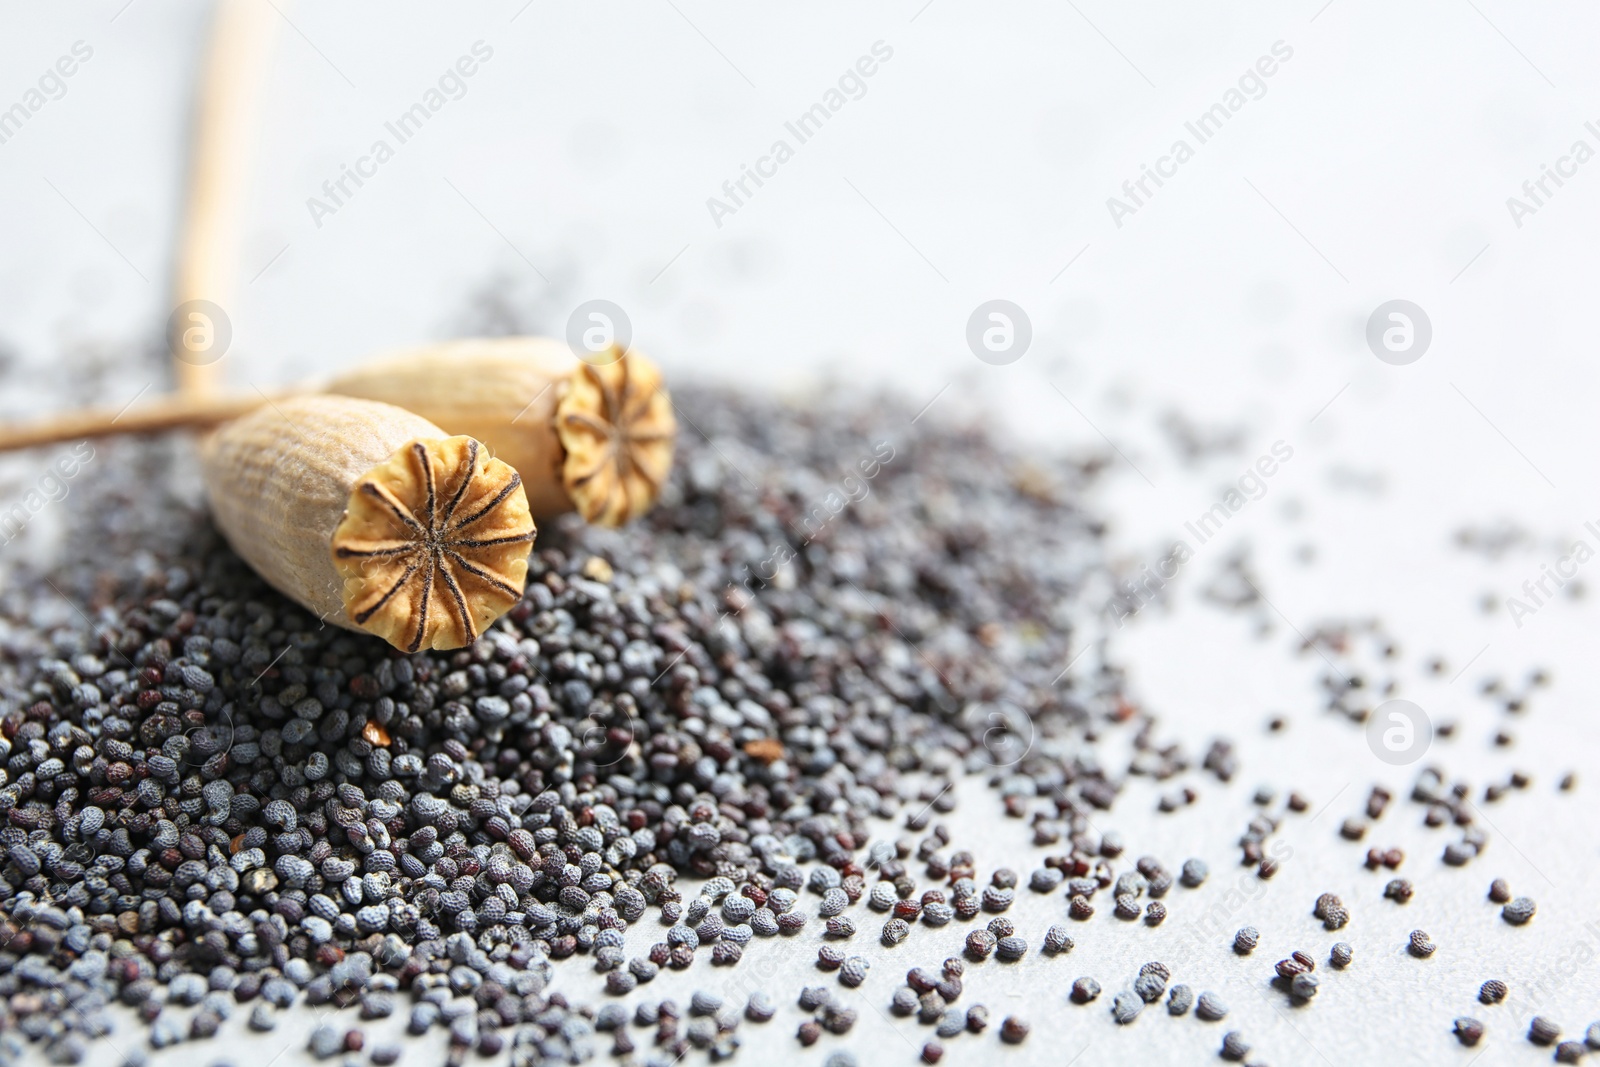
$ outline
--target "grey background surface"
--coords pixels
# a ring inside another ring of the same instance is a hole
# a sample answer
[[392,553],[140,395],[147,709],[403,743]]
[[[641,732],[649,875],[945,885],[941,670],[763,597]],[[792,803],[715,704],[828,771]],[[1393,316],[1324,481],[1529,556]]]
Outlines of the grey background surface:
[[[1600,509],[1592,474],[1597,393],[1592,316],[1600,162],[1583,165],[1518,225],[1506,201],[1594,132],[1596,12],[1584,5],[1463,2],[927,4],[763,6],[659,0],[634,4],[282,4],[225,373],[235,387],[269,389],[381,349],[496,325],[555,334],[581,300],[613,299],[672,380],[711,379],[826,401],[831,390],[894,389],[939,419],[978,419],[1027,448],[1104,452],[1116,472],[1094,501],[1131,570],[1151,561],[1277,440],[1295,455],[1181,572],[1166,607],[1147,609],[1111,640],[1139,698],[1193,754],[1222,733],[1238,741],[1244,772],[1229,789],[1193,774],[1204,802],[1163,817],[1149,783],[1135,781],[1107,821],[1140,853],[1209,859],[1214,877],[1155,931],[1096,916],[1069,957],[976,967],[966,999],[1030,1018],[1035,1036],[1004,1052],[993,1035],[949,1041],[946,1062],[1205,1062],[1234,1027],[1271,1063],[1469,1063],[1447,1031],[1457,1013],[1487,1019],[1481,1064],[1547,1062],[1521,1035],[1535,1009],[1577,1032],[1600,1014],[1593,958],[1600,943],[1592,785],[1558,797],[1557,775],[1595,764],[1594,609],[1565,595],[1518,621],[1503,601],[1552,566]],[[90,399],[115,404],[169,385],[160,343],[205,5],[114,0],[104,4],[0,7],[0,108],[11,106],[79,39],[94,58],[0,150],[0,345],[11,363],[0,411],[16,417]],[[1318,658],[1293,651],[1322,619],[1379,617],[1399,642],[1398,691],[1459,728],[1428,756],[1478,787],[1521,767],[1535,786],[1485,810],[1493,839],[1484,858],[1460,871],[1437,862],[1442,840],[1404,804],[1381,825],[1381,843],[1405,847],[1418,898],[1397,908],[1335,830],[1376,782],[1405,795],[1415,769],[1380,764],[1351,725],[1320,710]],[[768,1027],[743,1026],[744,1058],[820,1063],[839,1038],[799,1052],[792,992],[817,974],[815,928],[796,941],[759,942],[728,976],[697,966],[628,998],[760,980],[785,1006]],[[1064,999],[1072,978],[1091,973],[1111,991],[1194,940],[1174,979],[1223,993],[1234,1013],[1220,1026],[1149,1012],[1129,1029]],[[884,951],[861,923],[874,966],[848,1046],[883,1062],[911,1062],[928,1030],[880,1015],[906,966],[936,963],[960,942],[955,926]],[[346,205],[317,225],[306,205],[480,39],[494,56]],[[717,220],[707,206],[880,40],[894,55],[738,210]],[[1322,813],[1286,823],[1283,871],[1232,904],[1235,848],[1256,782],[1303,789]],[[1280,40],[1293,56],[1133,215],[1114,221],[1106,202],[1162,156]],[[1266,987],[1272,961],[1298,947],[1322,957],[1332,940],[1308,913],[1325,889],[1352,902],[1356,964],[1300,1010]],[[984,865],[1033,866],[1024,832],[972,781],[949,824]],[[230,1022],[227,1041],[177,1048],[155,1063],[300,1063],[312,1012],[261,1038]],[[1017,363],[990,367],[966,349],[967,317],[982,300],[1011,299],[1032,319],[1033,345]],[[1372,309],[1400,297],[1431,317],[1433,346],[1409,367],[1380,363],[1363,340]],[[1218,614],[1199,594],[1234,550],[1246,543],[1268,603],[1245,615]],[[1486,677],[1517,685],[1535,665],[1552,672],[1507,749],[1490,744],[1506,717],[1476,692]],[[1196,461],[1173,449],[1164,418],[1176,410],[1207,432],[1238,431],[1237,446]],[[1533,925],[1509,928],[1481,898],[1495,874],[1540,901]],[[0,553],[4,564],[46,548],[71,496]],[[25,492],[50,456],[32,453],[0,463],[5,500]],[[1242,961],[1205,924],[1220,907],[1226,929],[1258,925],[1264,947]],[[1063,903],[1022,893],[1017,922],[1035,944]],[[1460,551],[1454,534],[1467,525],[1508,533],[1498,557]],[[586,999],[600,984],[582,963],[558,969],[557,988]],[[1515,1002],[1489,1012],[1472,995],[1492,975],[1512,982]],[[1442,946],[1427,962],[1401,951],[1416,926]],[[132,1025],[94,1050],[94,1063],[116,1063]],[[1276,739],[1262,725],[1276,711],[1292,722]]]

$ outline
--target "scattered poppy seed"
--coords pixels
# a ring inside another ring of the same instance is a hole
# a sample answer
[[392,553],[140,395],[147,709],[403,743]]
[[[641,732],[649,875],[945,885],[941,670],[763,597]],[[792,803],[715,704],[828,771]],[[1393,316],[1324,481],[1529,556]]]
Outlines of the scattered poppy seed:
[[1592,1049],[1600,1050],[1600,1022],[1590,1024],[1585,1033],[1585,1042]]
[[1396,878],[1390,881],[1386,886],[1383,894],[1385,898],[1393,900],[1398,903],[1405,904],[1411,899],[1414,893],[1414,888],[1408,880]]
[[1163,978],[1156,974],[1143,974],[1134,981],[1134,991],[1144,1003],[1152,1003],[1160,999],[1165,994],[1166,984]]
[[1085,921],[1093,916],[1095,909],[1086,896],[1076,895],[1071,898],[1069,906],[1069,914],[1072,919],[1079,921]]
[[1232,1061],[1242,1061],[1249,1052],[1251,1047],[1240,1032],[1232,1031],[1224,1035],[1221,1048],[1221,1056],[1225,1059]]
[[1553,1044],[1561,1033],[1561,1027],[1553,1020],[1544,1016],[1535,1016],[1531,1021],[1528,1033],[1528,1040],[1536,1045],[1547,1046]]
[[997,939],[995,950],[996,954],[1001,960],[1012,961],[1021,959],[1026,953],[1028,948],[1026,939],[1014,934]]
[[760,992],[756,992],[751,994],[747,1002],[745,1013],[747,1018],[752,1022],[763,1023],[771,1020],[776,1012],[776,1007],[766,994]]
[[1145,923],[1150,926],[1158,926],[1164,921],[1167,915],[1167,908],[1159,901],[1153,901],[1145,908]]
[[1045,936],[1042,950],[1049,956],[1071,951],[1074,946],[1073,939],[1068,935],[1067,927],[1057,924],[1051,926],[1047,931]]
[[1197,858],[1192,858],[1185,861],[1180,871],[1180,881],[1185,887],[1194,888],[1202,884],[1207,878],[1209,871],[1208,865],[1204,861]]
[[1505,921],[1514,925],[1522,925],[1527,923],[1534,915],[1536,911],[1536,903],[1529,897],[1517,897],[1504,905],[1501,912]]
[[920,1055],[923,1062],[930,1065],[938,1064],[943,1056],[943,1047],[938,1042],[928,1041],[922,1048]]
[[1346,908],[1341,904],[1337,904],[1328,908],[1323,918],[1324,928],[1330,931],[1340,929],[1347,925],[1349,920],[1349,914]]
[[843,985],[853,988],[860,986],[864,981],[870,968],[870,963],[866,958],[859,956],[854,956],[844,961],[839,972],[839,980]]
[[1145,1001],[1138,995],[1124,992],[1116,994],[1113,1000],[1111,1011],[1116,1022],[1120,1025],[1130,1025],[1139,1015],[1143,1009]]
[[892,947],[904,941],[909,936],[910,928],[904,919],[892,918],[884,924],[880,937],[881,943],[886,946]]
[[1483,983],[1479,992],[1479,1001],[1487,1005],[1498,1004],[1504,1000],[1508,993],[1508,987],[1506,983],[1497,979],[1492,979]]
[[1477,1020],[1469,1017],[1459,1017],[1454,1020],[1453,1031],[1458,1040],[1461,1044],[1469,1047],[1477,1045],[1484,1032],[1484,1025]]
[[1557,1046],[1554,1056],[1555,1062],[1565,1064],[1575,1064],[1580,1062],[1589,1050],[1583,1042],[1569,1040],[1562,1042]]
[[1492,902],[1503,904],[1512,899],[1512,891],[1504,878],[1496,878],[1491,883],[1488,893],[1488,897]]
[[1136,897],[1126,893],[1115,898],[1115,905],[1114,912],[1117,918],[1127,921],[1137,920],[1142,913],[1142,909]]
[[1316,975],[1309,973],[1301,973],[1293,978],[1291,982],[1291,994],[1295,999],[1303,1001],[1314,997],[1318,991],[1319,985],[1319,980]]
[[1241,955],[1247,955],[1254,951],[1259,941],[1259,932],[1253,926],[1247,926],[1238,930],[1233,942],[1234,951]]
[[973,930],[968,935],[965,941],[965,951],[969,957],[976,961],[986,960],[994,950],[998,940],[988,930]]
[[1430,957],[1435,951],[1437,947],[1426,932],[1419,929],[1410,933],[1408,943],[1408,950],[1415,956],[1422,958]]
[[1226,1005],[1221,999],[1211,992],[1202,992],[1197,999],[1195,1006],[1196,1017],[1206,1021],[1219,1021],[1229,1013]]
[[1170,1015],[1179,1016],[1186,1014],[1194,1003],[1194,994],[1188,985],[1180,984],[1172,987],[1169,994],[1167,1008]]
[[1341,969],[1348,967],[1353,958],[1353,949],[1347,942],[1336,942],[1330,950],[1330,964],[1335,967]]
[[1087,1004],[1097,998],[1101,991],[1101,986],[1095,979],[1088,977],[1080,977],[1074,981],[1071,992],[1071,999],[1077,1004]]
[[980,1033],[988,1026],[989,1013],[986,1007],[980,1004],[968,1008],[966,1014],[966,1029],[972,1033]]
[[1020,1018],[1013,1016],[1009,1016],[1003,1021],[1000,1031],[1001,1040],[1010,1044],[1020,1044],[1026,1039],[1030,1031],[1029,1024]]

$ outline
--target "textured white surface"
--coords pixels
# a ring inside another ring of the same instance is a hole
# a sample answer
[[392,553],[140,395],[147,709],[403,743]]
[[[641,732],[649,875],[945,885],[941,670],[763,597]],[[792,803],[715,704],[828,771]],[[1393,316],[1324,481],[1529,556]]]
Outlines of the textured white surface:
[[[494,283],[515,296],[521,325],[557,334],[578,301],[603,296],[628,309],[636,336],[677,381],[696,375],[772,389],[803,389],[825,376],[894,388],[941,416],[1003,410],[1002,430],[1046,448],[1118,446],[1120,474],[1097,502],[1131,564],[1150,559],[1277,439],[1296,455],[1179,577],[1173,612],[1146,611],[1112,646],[1143,702],[1194,752],[1223,732],[1239,741],[1243,774],[1230,790],[1197,777],[1202,804],[1158,817],[1148,783],[1135,782],[1106,824],[1172,865],[1199,854],[1214,868],[1205,890],[1172,892],[1172,917],[1156,931],[1097,914],[1070,957],[975,967],[965,999],[1029,1018],[1034,1037],[1002,1055],[995,1035],[948,1041],[947,1062],[1078,1063],[1206,1062],[1226,1029],[1242,1029],[1265,1063],[1468,1063],[1447,1029],[1457,1013],[1489,1022],[1481,1064],[1548,1062],[1521,1034],[1533,1009],[1553,1015],[1574,1036],[1595,1017],[1597,848],[1591,787],[1557,798],[1554,778],[1598,755],[1592,609],[1563,599],[1521,622],[1479,609],[1484,594],[1511,595],[1600,514],[1594,487],[1593,232],[1600,223],[1599,171],[1585,166],[1518,228],[1505,201],[1582,136],[1596,92],[1595,11],[1574,3],[1272,4],[816,4],[785,11],[724,2],[479,8],[281,5],[293,25],[279,38],[227,377],[241,389],[295,380],[365,353],[459,332],[472,297]],[[113,0],[91,7],[6,5],[0,44],[0,107],[10,106],[77,39],[93,45],[94,59],[0,151],[0,343],[30,370],[0,400],[9,415],[69,401],[89,363],[107,365],[96,395],[117,404],[167,379],[158,355],[193,73],[205,15],[196,4]],[[1381,616],[1401,644],[1400,691],[1461,728],[1429,756],[1478,786],[1523,767],[1536,785],[1492,808],[1489,852],[1462,871],[1438,864],[1443,839],[1400,802],[1375,840],[1404,847],[1417,898],[1398,908],[1335,830],[1377,781],[1404,795],[1412,773],[1376,762],[1353,727],[1318,710],[1315,658],[1290,659],[1295,633],[1337,615]],[[1230,862],[1255,782],[1301,787],[1328,812],[1285,825],[1294,856],[1174,977],[1222,993],[1234,1012],[1219,1026],[1150,1011],[1124,1031],[1110,1023],[1107,1000],[1147,959],[1168,958],[1243,872]],[[702,966],[645,987],[652,996],[744,981],[782,955],[765,987],[783,1006],[773,1024],[742,1027],[743,1058],[819,1063],[838,1038],[797,1053],[792,992],[814,981],[815,928],[796,941],[758,942],[727,976]],[[305,203],[481,39],[494,57],[347,205],[315,227]],[[705,205],[880,39],[895,50],[855,99],[719,229]],[[1294,56],[1139,212],[1115,227],[1104,204],[1281,39]],[[962,933],[952,926],[879,950],[849,1046],[882,1062],[910,1062],[929,1030],[878,1016],[905,967],[950,955]],[[1324,889],[1350,902],[1356,963],[1300,1010],[1266,987],[1273,960],[1300,946],[1321,958],[1333,940],[1308,913]],[[1272,608],[1268,639],[1196,602],[1202,581],[1246,538]],[[1017,301],[1033,318],[1034,348],[1011,367],[981,365],[962,340],[970,309],[995,296]],[[1433,319],[1433,349],[1409,368],[1379,364],[1361,341],[1368,313],[1396,296],[1420,303]],[[245,1036],[240,1013],[227,1041],[179,1048],[156,1063],[299,1063],[310,1012],[266,1037]],[[1157,417],[1171,407],[1207,425],[1244,425],[1242,450],[1202,465],[1180,464],[1159,444]],[[1017,859],[1023,832],[973,787],[950,825],[985,867]],[[1535,663],[1554,672],[1506,751],[1489,743],[1503,716],[1473,694],[1479,680],[1503,672],[1515,685]],[[1494,564],[1452,548],[1456,527],[1509,519],[1531,535]],[[1540,901],[1531,926],[1509,928],[1481,896],[1495,874]],[[1017,920],[1035,946],[1062,903],[1021,892]],[[37,477],[39,458],[17,457],[0,468],[8,501]],[[1067,984],[1093,974],[1108,991],[1093,1008],[1066,1005]],[[1514,1003],[1485,1010],[1473,994],[1493,974],[1512,983]],[[557,987],[584,999],[599,984],[581,963],[560,969]],[[1226,950],[1232,928],[1260,927],[1264,946],[1245,961]],[[1425,962],[1401,952],[1410,928],[1429,929],[1441,949]],[[1267,739],[1261,724],[1273,709],[1293,719],[1283,738]],[[1435,652],[1450,664],[1443,679],[1426,681],[1420,664]],[[94,1050],[112,1064],[131,1027]]]

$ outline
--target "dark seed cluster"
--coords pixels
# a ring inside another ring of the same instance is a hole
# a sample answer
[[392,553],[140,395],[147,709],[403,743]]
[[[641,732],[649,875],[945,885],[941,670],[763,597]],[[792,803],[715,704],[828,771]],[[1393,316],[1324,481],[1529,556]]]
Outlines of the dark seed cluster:
[[[970,861],[937,838],[915,857],[944,888],[919,898],[910,889],[910,842],[867,857],[865,818],[896,813],[905,771],[935,778],[923,815],[950,810],[941,781],[1006,760],[974,702],[999,703],[1039,731],[1082,730],[1093,706],[1117,707],[1114,672],[1054,684],[1078,639],[1060,613],[1098,569],[1098,527],[1063,500],[1088,475],[1062,464],[1023,487],[995,474],[1010,463],[977,436],[912,426],[911,413],[880,406],[820,415],[691,390],[676,399],[711,439],[739,442],[736,473],[725,448],[688,435],[660,507],[620,532],[555,522],[541,532],[523,600],[468,649],[406,656],[307,616],[268,589],[221,545],[193,504],[146,489],[171,461],[161,445],[108,448],[74,495],[92,499],[58,573],[8,583],[0,618],[0,1026],[46,1043],[52,1058],[75,1062],[106,1024],[94,1005],[117,1000],[141,1010],[156,1045],[207,1037],[239,1002],[261,1030],[290,1004],[357,1004],[369,1019],[409,1010],[409,1030],[448,1029],[453,1047],[565,1060],[583,1044],[596,1016],[546,992],[553,960],[587,956],[613,995],[631,994],[665,968],[738,964],[752,938],[792,935],[807,925],[795,894],[810,889],[832,938],[852,937],[846,907],[890,886],[884,941],[1013,903],[1018,875],[1001,870],[980,890]],[[1073,851],[1050,867],[1064,878],[1091,870],[1086,811],[1108,807],[1118,790],[1099,770],[1034,749],[1017,766],[1052,804],[1035,837],[1071,836]],[[872,494],[844,509],[829,501],[842,445],[851,441],[872,461]],[[733,1044],[732,1030],[661,1012],[658,1045],[667,1050]],[[642,956],[624,953],[622,932],[655,909],[667,932]],[[997,652],[994,639],[1011,626],[1048,636]],[[864,959],[843,955],[837,969],[845,985],[864,977]],[[1025,954],[1027,943],[1010,931],[995,939],[1007,959]],[[953,491],[962,503],[930,519],[925,503]],[[849,1029],[844,1008],[811,1020],[822,1030]],[[708,880],[692,897],[674,887],[680,874]],[[201,1008],[182,1028],[167,1002]],[[92,607],[59,620],[62,595]]]

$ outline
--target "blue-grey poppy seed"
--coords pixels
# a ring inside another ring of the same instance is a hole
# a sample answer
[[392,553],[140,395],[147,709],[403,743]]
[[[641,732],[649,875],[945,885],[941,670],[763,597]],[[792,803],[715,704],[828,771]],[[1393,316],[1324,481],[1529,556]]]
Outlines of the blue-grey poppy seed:
[[1207,1021],[1219,1021],[1228,1014],[1228,1006],[1215,994],[1208,991],[1200,994],[1195,1005],[1195,1013],[1198,1018]]
[[1531,898],[1525,897],[1517,897],[1504,905],[1501,912],[1505,921],[1514,925],[1524,925],[1533,917],[1537,910],[1535,902]]

